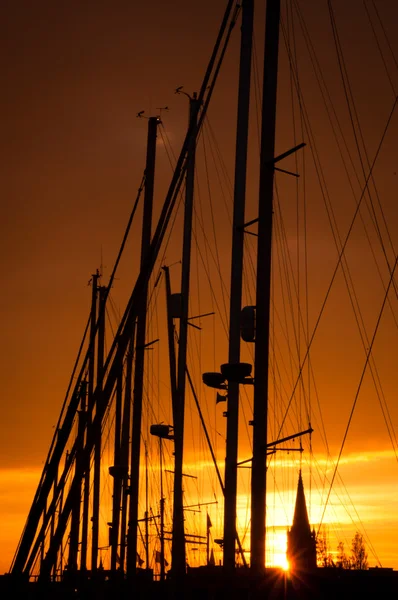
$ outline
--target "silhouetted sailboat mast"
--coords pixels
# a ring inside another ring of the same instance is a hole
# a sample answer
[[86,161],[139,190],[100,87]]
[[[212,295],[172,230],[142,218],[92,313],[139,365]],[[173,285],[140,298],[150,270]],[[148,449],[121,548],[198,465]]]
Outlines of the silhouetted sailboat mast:
[[[242,23],[235,170],[233,230],[231,261],[229,347],[229,362],[221,366],[221,376],[205,373],[204,382],[218,383],[222,386],[227,385],[227,444],[225,468],[225,494],[223,551],[225,572],[234,572],[236,556],[235,542],[238,538],[236,530],[236,516],[239,392],[239,385],[253,384],[254,397],[253,410],[253,456],[251,462],[251,510],[250,567],[254,574],[263,572],[265,565],[266,543],[266,475],[268,403],[269,339],[273,195],[275,163],[300,148],[302,144],[279,157],[275,157],[276,104],[279,40],[280,0],[268,0],[266,8],[261,142],[258,217],[245,224],[246,168],[249,119],[251,60],[253,26],[253,0],[245,0],[242,4]],[[245,228],[256,223],[257,228],[256,305],[242,308],[243,257]],[[251,377],[252,365],[240,362],[240,350],[241,336],[248,342],[254,342],[254,377]],[[296,433],[295,437],[306,434],[308,431]]]
[[[222,60],[232,29],[229,22],[234,2],[229,2],[197,101],[195,109],[198,119],[198,125],[193,125],[195,118],[191,121],[154,234],[142,260],[141,269],[107,358],[103,366],[103,376],[93,391],[84,430],[78,431],[62,471],[60,461],[72,432],[78,409],[81,403],[82,386],[92,350],[91,343],[77,378],[70,400],[62,414],[33,504],[12,565],[12,574],[25,573],[28,577],[37,563],[37,557],[42,556],[39,572],[42,580],[48,579],[56,568],[61,547],[72,511],[88,467],[98,432],[120,376],[120,369],[128,350],[131,346],[134,327],[142,306],[142,300],[172,214],[187,167],[187,154],[192,139],[201,126],[212,94]],[[120,536],[120,548],[123,553],[126,507],[124,503]],[[131,569],[135,572],[136,553],[129,548],[130,557],[128,561]],[[126,422],[123,414],[122,448],[126,448]],[[123,502],[128,488],[126,477],[123,474]],[[130,502],[130,516],[135,518],[134,502]],[[71,482],[68,491],[64,493],[67,479]],[[94,387],[92,372],[89,385]],[[78,453],[82,460],[75,460]],[[109,286],[105,295],[109,294]]]
[[[141,443],[142,407],[144,372],[144,360],[146,344],[146,319],[148,296],[148,278],[141,291],[137,316],[137,332],[136,336],[132,425],[130,471],[130,497],[127,542],[127,574],[133,574],[136,568],[137,554],[138,513]],[[151,240],[155,169],[156,145],[157,129],[159,121],[159,117],[150,117],[148,123],[147,153],[145,175],[145,186],[143,223],[141,243],[141,269],[145,266],[150,249]]]
[[255,378],[253,406],[253,452],[251,486],[251,569],[255,572],[263,570],[265,562],[266,536],[266,477],[268,397],[270,295],[271,281],[271,256],[275,145],[277,83],[280,6],[280,0],[267,0],[263,84],[263,94],[258,215],[258,231],[256,289],[256,326],[254,364]]
[[182,577],[186,569],[186,558],[184,524],[183,491],[183,457],[186,374],[189,308],[189,297],[193,211],[194,191],[195,159],[197,135],[198,100],[195,94],[189,101],[189,128],[192,132],[190,143],[188,147],[185,196],[182,259],[181,290],[178,304],[180,312],[179,320],[178,355],[177,363],[175,399],[173,399],[174,443],[175,458],[172,547],[172,568],[174,577]]
[[[242,302],[243,259],[244,243],[244,231],[248,138],[252,52],[253,21],[254,5],[253,0],[248,0],[242,3],[242,16],[238,103],[235,166],[234,199],[232,235],[230,298],[229,345],[229,365],[238,365],[240,361],[240,314]],[[224,567],[229,573],[235,569],[236,556],[235,549],[237,536],[236,523],[237,493],[238,428],[239,404],[239,382],[231,380],[228,384],[225,477],[223,560]]]
[[[207,109],[228,41],[240,10],[229,2],[220,31],[199,95],[190,98],[190,114],[188,131],[156,229],[152,236],[152,212],[154,188],[156,141],[159,117],[149,117],[145,177],[145,187],[139,275],[108,356],[104,359],[104,329],[105,307],[109,289],[98,285],[98,272],[92,279],[92,299],[89,347],[68,406],[57,433],[12,566],[12,573],[30,575],[39,553],[41,557],[39,572],[41,580],[47,580],[55,573],[70,518],[68,572],[78,571],[78,547],[81,543],[80,571],[87,572],[91,455],[94,459],[92,506],[91,577],[98,572],[101,434],[104,417],[113,396],[116,404],[114,455],[114,465],[108,470],[113,478],[112,520],[109,524],[109,543],[111,550],[111,570],[114,574],[119,566],[133,580],[136,575],[144,365],[149,281],[181,186],[186,181],[182,259],[181,292],[173,295],[174,309],[171,308],[171,288],[167,266],[166,270],[174,446],[175,456],[171,576],[176,580],[182,580],[186,572],[183,490],[184,411],[187,370],[188,313],[196,140]],[[274,156],[280,0],[267,0],[258,217],[249,223],[245,223],[245,206],[254,0],[243,0],[235,168],[233,231],[231,266],[229,340],[228,362],[221,366],[221,373],[205,373],[202,380],[212,387],[227,390],[227,430],[224,495],[224,573],[233,574],[236,561],[236,543],[246,565],[236,526],[239,387],[246,384],[253,386],[253,448],[251,490],[251,571],[257,575],[265,568],[267,426],[269,327],[273,190],[275,163],[303,145],[298,146],[279,157]],[[255,307],[242,307],[242,289],[245,228],[255,223],[258,229]],[[241,338],[254,344],[254,377],[251,364],[241,362]],[[76,420],[78,424],[75,439],[60,476],[60,461]],[[178,319],[178,353],[176,357],[173,338],[173,318]],[[164,538],[161,542],[162,579],[164,575]],[[123,368],[126,373],[123,402]],[[66,480],[71,483],[64,498]],[[131,420],[130,401],[133,395],[133,411]],[[162,518],[164,500],[161,492]],[[146,505],[146,527],[149,518]],[[134,380],[133,394],[131,389],[132,376]],[[131,432],[130,460],[128,455]],[[146,550],[148,564],[148,535]]]

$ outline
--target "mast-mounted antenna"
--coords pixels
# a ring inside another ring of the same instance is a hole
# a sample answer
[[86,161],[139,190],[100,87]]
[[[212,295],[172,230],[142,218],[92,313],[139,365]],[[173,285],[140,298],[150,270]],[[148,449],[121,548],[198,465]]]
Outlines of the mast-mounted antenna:
[[184,91],[183,90],[183,86],[179,86],[179,87],[175,89],[175,94],[182,94],[186,96],[192,101],[197,99],[197,92],[193,92],[192,96],[188,93]]
[[159,112],[159,118],[158,116],[160,123],[161,121],[162,111],[169,111],[169,107],[167,106],[163,106],[165,107],[156,107],[156,111],[157,109]]

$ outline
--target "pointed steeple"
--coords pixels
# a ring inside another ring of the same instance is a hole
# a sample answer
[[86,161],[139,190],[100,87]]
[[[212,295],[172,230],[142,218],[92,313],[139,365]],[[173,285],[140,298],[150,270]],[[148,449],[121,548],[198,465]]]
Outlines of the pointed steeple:
[[299,472],[299,476],[296,499],[292,528],[304,533],[311,533],[311,530],[308,515],[302,477],[301,470]]
[[301,470],[300,469],[299,475],[296,499],[293,521],[293,525],[287,535],[287,557],[292,571],[301,571],[310,570],[316,568],[316,547],[315,532],[311,532],[307,509]]

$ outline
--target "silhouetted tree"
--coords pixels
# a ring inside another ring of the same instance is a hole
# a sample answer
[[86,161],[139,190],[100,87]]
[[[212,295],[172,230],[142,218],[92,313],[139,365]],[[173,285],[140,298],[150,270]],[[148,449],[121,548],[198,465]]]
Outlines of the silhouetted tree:
[[333,566],[332,556],[329,550],[329,546],[327,538],[327,534],[325,530],[321,531],[323,532],[318,533],[316,541],[317,565],[320,567],[329,567]]
[[344,542],[339,542],[338,546],[337,547],[337,566],[344,569],[350,569],[351,567],[351,562],[349,558],[345,553]]
[[368,568],[368,562],[367,560],[368,556],[366,551],[365,542],[363,536],[358,531],[352,540],[351,553],[351,568],[359,570],[364,570]]

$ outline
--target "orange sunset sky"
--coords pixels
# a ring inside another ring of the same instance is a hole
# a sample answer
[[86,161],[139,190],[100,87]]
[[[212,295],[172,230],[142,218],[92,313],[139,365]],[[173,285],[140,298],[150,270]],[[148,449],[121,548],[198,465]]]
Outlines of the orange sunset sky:
[[[187,99],[173,93],[180,84],[189,92],[199,89],[225,7],[225,0],[133,2],[126,0],[55,3],[49,0],[5,2],[0,6],[2,91],[0,98],[2,120],[1,151],[2,192],[1,247],[2,275],[1,314],[0,527],[0,573],[9,569],[50,444],[88,314],[91,289],[86,285],[96,268],[102,267],[104,283],[109,277],[144,169],[147,120],[135,118],[142,109],[148,117],[162,111],[162,135],[158,136],[155,206],[155,218],[170,180],[169,143],[177,156],[184,136],[187,119]],[[323,508],[364,367],[366,351],[374,333],[390,278],[385,258],[393,267],[398,246],[397,160],[398,110],[392,110],[398,91],[398,6],[394,0],[335,0],[331,3],[356,110],[355,131],[362,134],[355,140],[339,70],[328,2],[309,0],[282,1],[283,32],[296,32],[296,58],[304,102],[312,134],[300,132],[297,100],[292,102],[285,34],[281,34],[280,82],[278,90],[277,155],[305,139],[306,151],[282,165],[291,171],[308,169],[308,179],[299,179],[308,196],[308,331],[312,333],[338,258],[323,202],[326,188],[340,237],[344,240],[369,169],[365,157],[372,163],[392,111],[391,120],[375,163],[371,190],[380,230],[372,229],[371,201],[356,222],[346,250],[347,267],[361,312],[368,342],[362,343],[343,274],[340,268],[311,347],[312,391],[313,459],[306,439],[301,463],[311,519],[316,529],[322,518],[333,553],[341,540],[348,548],[357,529],[366,536],[370,564],[398,568],[398,400],[398,307],[396,287],[391,286],[372,347],[377,384],[366,369],[327,509]],[[233,175],[239,30],[236,26],[209,113],[209,121],[231,181]],[[283,565],[285,531],[291,520],[300,459],[293,453],[271,459],[269,471],[269,524],[277,541],[268,561]],[[297,250],[303,229],[296,230],[296,183],[278,174],[276,220],[282,215],[288,249],[297,265],[304,260]],[[227,360],[226,345],[217,316],[201,323],[203,338],[200,368],[195,366],[195,353],[188,357],[197,382],[201,371],[211,371]],[[214,499],[214,481],[204,452],[199,465],[193,451],[202,450],[194,419],[188,409],[186,468],[204,476],[200,489],[202,502]],[[216,182],[213,192],[220,262],[227,283],[231,237],[224,198]],[[205,292],[200,267],[194,269],[192,313],[221,312],[222,286],[213,270],[214,296]],[[136,274],[133,241],[112,292],[116,315],[122,313]],[[256,102],[253,98],[252,139],[249,152],[248,220],[256,217],[258,148]],[[214,420],[211,431],[221,466],[224,454],[225,421],[211,391],[201,390],[206,416]],[[198,198],[203,198],[219,173],[212,163],[211,148],[198,145]],[[278,355],[287,357],[287,339],[272,346],[286,396],[293,387],[293,364],[278,362]],[[263,2],[256,2],[255,58],[258,72],[262,73]],[[249,419],[250,398],[242,402],[240,461],[250,456],[250,442],[244,425]],[[241,474],[238,521],[243,536],[247,519],[247,474]],[[275,281],[273,320],[283,339],[283,293]],[[179,261],[180,244],[172,239],[163,256],[168,265]],[[160,367],[158,393],[168,395],[166,367]],[[309,421],[297,397],[295,419],[305,429]],[[221,519],[211,505],[214,538],[222,536]],[[334,128],[330,124],[319,84],[321,74],[330,94],[326,101]],[[271,438],[277,431],[278,409],[272,402]],[[210,232],[210,213],[203,205],[203,228]],[[155,415],[159,420],[171,417],[158,403]],[[253,290],[248,276],[245,300],[249,305]],[[314,162],[321,167],[324,186],[320,187]],[[147,336],[154,340],[163,326],[155,327]],[[275,279],[280,273],[282,261],[273,263]],[[283,236],[280,228],[275,234],[275,247]],[[309,40],[320,66],[314,66]],[[214,344],[208,341],[215,331],[220,335]],[[344,132],[336,130],[337,116]],[[277,475],[282,464],[285,475]]]

